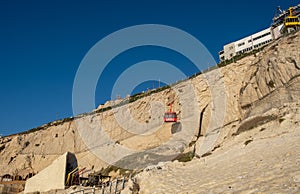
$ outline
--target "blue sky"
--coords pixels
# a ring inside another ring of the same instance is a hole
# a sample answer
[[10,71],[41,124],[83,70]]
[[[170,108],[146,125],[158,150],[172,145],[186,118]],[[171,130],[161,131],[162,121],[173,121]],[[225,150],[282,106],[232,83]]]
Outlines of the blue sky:
[[[180,0],[164,1],[153,0],[109,1],[66,1],[46,0],[42,1],[2,0],[0,4],[0,86],[1,90],[0,101],[0,134],[5,135],[12,134],[27,130],[57,119],[72,116],[72,88],[77,69],[85,55],[93,45],[106,36],[113,32],[129,26],[141,24],[162,24],[172,26],[183,30],[194,36],[203,43],[218,62],[218,51],[222,49],[223,45],[265,28],[270,25],[278,5],[285,9],[293,5],[299,4],[299,1],[280,0],[264,1],[238,1],[234,0],[224,1],[184,1]],[[127,66],[140,60],[151,59],[165,60],[176,65],[186,64],[185,71],[186,75],[194,74],[195,70],[184,57],[180,57],[170,51],[165,51],[160,48],[142,48],[131,50],[119,57]],[[109,76],[103,78],[108,84],[107,88],[97,88],[95,103],[100,105],[110,98],[110,86],[126,66],[118,67],[118,59],[115,64],[107,70]],[[136,91],[143,90],[141,85]],[[101,95],[98,90],[102,91]]]

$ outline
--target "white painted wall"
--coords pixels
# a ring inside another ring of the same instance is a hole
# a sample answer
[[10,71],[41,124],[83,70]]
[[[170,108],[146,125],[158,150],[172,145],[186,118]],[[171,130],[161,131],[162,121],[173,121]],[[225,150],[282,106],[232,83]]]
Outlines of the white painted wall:
[[282,24],[278,26],[272,30],[274,40],[275,39],[277,39],[282,36],[281,31],[283,27],[284,24]]
[[262,46],[267,44],[274,39],[273,38],[271,31],[271,28],[268,28],[261,31],[246,37],[234,42],[224,45],[224,53],[223,55],[225,59],[229,59],[238,54],[251,51],[251,50],[256,49]]
[[[67,152],[61,156],[54,161],[53,162],[53,163],[31,178],[26,181],[24,193],[39,192],[44,192],[56,189],[65,189],[66,168],[68,160],[69,159],[73,157],[68,156],[72,153]],[[69,162],[75,162],[77,161],[71,160]],[[77,163],[73,165],[77,165]]]

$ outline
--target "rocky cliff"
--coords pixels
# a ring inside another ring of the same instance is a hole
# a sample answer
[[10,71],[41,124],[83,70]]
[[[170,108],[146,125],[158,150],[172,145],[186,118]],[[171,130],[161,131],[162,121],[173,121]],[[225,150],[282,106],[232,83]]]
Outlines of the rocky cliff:
[[[205,193],[209,192],[216,193],[257,193],[261,192],[272,193],[296,193],[300,191],[300,171],[298,167],[300,163],[300,132],[299,128],[300,94],[300,41],[300,32],[275,41],[262,51],[252,56],[247,57],[220,69],[226,90],[226,113],[222,127],[201,133],[205,136],[197,139],[196,146],[196,157],[189,163],[172,162],[162,163],[144,171],[136,176],[136,182],[139,186],[139,193]],[[213,149],[203,154],[201,148],[208,137],[218,133]],[[207,92],[200,84],[201,76],[197,76],[193,81],[202,99],[206,96]],[[204,117],[202,123],[207,130],[206,121],[208,117]],[[207,102],[212,103],[207,96]]]
[[[196,156],[193,161],[185,164],[179,163],[168,163],[160,169],[167,169],[165,176],[177,176],[167,183],[165,178],[166,190],[156,188],[158,193],[165,192],[174,187],[179,182],[194,172],[202,171],[217,177],[218,169],[228,172],[227,176],[246,176],[256,164],[252,164],[243,170],[242,165],[248,165],[247,160],[263,158],[264,146],[268,147],[266,153],[270,156],[266,160],[271,162],[273,157],[285,157],[287,153],[296,154],[295,150],[299,147],[299,135],[298,131],[300,87],[300,33],[293,34],[275,41],[260,52],[223,67],[204,73],[166,89],[162,91],[154,92],[130,103],[127,99],[116,102],[111,102],[98,108],[92,113],[61,121],[57,121],[41,127],[36,131],[5,137],[0,140],[0,175],[18,175],[24,178],[32,173],[37,173],[48,165],[56,158],[67,151],[75,153],[78,160],[79,166],[96,169],[104,168],[110,165],[116,165],[122,168],[142,168],[156,164],[161,161],[168,161],[176,159],[181,154],[191,153]],[[162,181],[159,177],[162,171],[153,170],[141,172],[137,179],[142,191],[148,193],[157,179],[156,187]],[[174,110],[178,113],[180,124],[163,123],[163,115],[165,108],[170,102],[174,102]],[[211,188],[216,187],[217,183],[207,177],[203,182]],[[183,181],[185,185],[197,185],[199,180],[193,174],[191,182]],[[245,171],[239,175],[228,170],[235,167]],[[293,163],[297,158],[298,154],[289,158],[288,162]],[[226,169],[222,168],[217,161],[222,161],[227,165]],[[258,164],[262,172],[268,163]],[[234,178],[227,180],[235,188],[231,183],[239,180]],[[178,169],[182,169],[188,173],[181,175]],[[282,150],[280,146],[285,146],[284,142],[288,142],[286,149]],[[278,156],[273,155],[274,149],[278,149]],[[288,135],[284,141],[282,134]],[[288,168],[284,174],[293,170]],[[278,143],[272,150],[273,143]],[[279,169],[274,167],[274,174]],[[280,180],[273,177],[275,182]],[[243,154],[252,152],[248,156]],[[207,159],[211,164],[206,164]],[[291,164],[291,168],[297,167]],[[191,188],[186,186],[187,191]],[[251,147],[247,144],[257,146]]]

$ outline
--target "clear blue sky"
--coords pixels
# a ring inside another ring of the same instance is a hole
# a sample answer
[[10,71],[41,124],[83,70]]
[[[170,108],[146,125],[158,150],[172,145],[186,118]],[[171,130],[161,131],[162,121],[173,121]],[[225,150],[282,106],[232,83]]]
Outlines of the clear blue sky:
[[[57,119],[72,116],[72,90],[74,78],[81,61],[85,55],[94,44],[104,37],[117,30],[137,24],[162,24],[177,27],[193,35],[203,43],[218,61],[218,52],[224,44],[238,39],[260,30],[269,26],[278,4],[284,9],[292,5],[299,4],[299,1],[284,0],[260,1],[262,0],[242,1],[231,0],[227,1],[201,1],[197,0],[191,1],[174,0],[166,1],[156,0],[102,1],[46,0],[42,1],[36,0],[1,0],[0,5],[0,86],[1,90],[0,101],[0,134],[7,135],[27,130]],[[152,52],[159,59],[174,61],[173,54],[169,52],[165,55],[159,49]],[[107,95],[96,95],[95,104],[100,104],[109,99],[110,94],[108,89]],[[119,69],[111,68],[111,77],[106,79],[109,84],[117,75]],[[137,58],[132,56],[140,56],[129,52],[126,59],[121,59],[128,63]],[[187,68],[186,74],[193,74],[195,70]],[[139,53],[148,53],[140,51],[131,51]],[[148,58],[144,56],[140,59]]]

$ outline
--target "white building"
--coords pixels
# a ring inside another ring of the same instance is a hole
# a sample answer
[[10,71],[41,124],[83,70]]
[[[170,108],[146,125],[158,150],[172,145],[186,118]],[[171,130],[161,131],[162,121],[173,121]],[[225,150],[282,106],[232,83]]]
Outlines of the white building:
[[279,10],[279,15],[275,14],[277,15],[273,18],[273,22],[271,26],[271,27],[268,28],[256,33],[239,40],[228,44],[223,46],[223,50],[219,52],[219,57],[220,61],[222,61],[230,59],[235,56],[261,47],[267,44],[273,40],[277,39],[283,35],[285,29],[284,24],[284,23],[286,16],[290,14],[290,9],[293,10],[293,15],[298,17],[299,19],[300,15],[300,4],[296,5],[298,6],[290,7],[287,11],[282,11],[279,6],[277,10],[278,12]]
[[251,51],[251,50],[259,48],[267,44],[272,41],[275,37],[273,37],[273,34],[271,28],[268,28],[261,31],[236,41],[223,46],[223,50],[219,52],[219,57],[220,61],[222,61],[230,59],[235,56],[243,53]]

